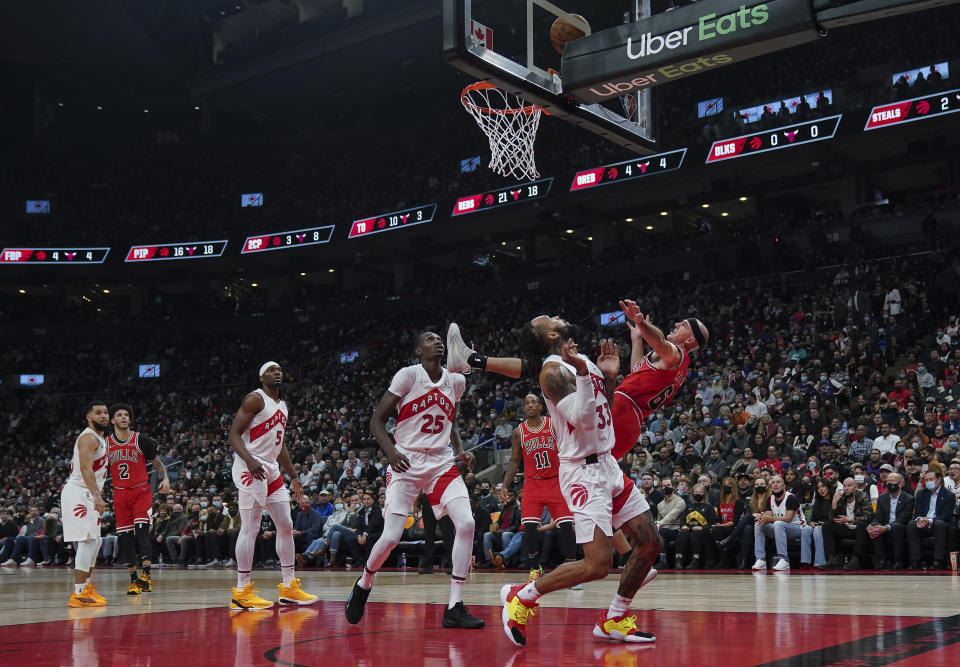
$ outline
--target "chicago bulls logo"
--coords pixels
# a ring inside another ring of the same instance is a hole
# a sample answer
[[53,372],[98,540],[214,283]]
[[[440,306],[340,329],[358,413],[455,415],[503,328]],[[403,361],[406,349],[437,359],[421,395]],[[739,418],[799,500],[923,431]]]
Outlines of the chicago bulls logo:
[[572,504],[577,507],[582,507],[588,501],[588,489],[582,484],[577,483],[572,485],[570,491],[570,495]]
[[241,483],[245,486],[249,486],[254,483],[254,479],[250,472],[243,472],[241,475]]
[[82,518],[86,516],[88,512],[88,510],[86,506],[82,504],[77,504],[73,509],[74,516],[78,518]]

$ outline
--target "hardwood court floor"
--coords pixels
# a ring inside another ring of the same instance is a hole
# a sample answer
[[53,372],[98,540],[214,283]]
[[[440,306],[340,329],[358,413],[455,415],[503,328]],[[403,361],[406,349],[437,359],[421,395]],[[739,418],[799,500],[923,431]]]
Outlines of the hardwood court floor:
[[[488,621],[485,630],[443,630],[440,621],[450,585],[447,575],[386,572],[379,574],[363,621],[357,627],[345,623],[342,605],[358,572],[301,571],[304,588],[322,598],[310,607],[236,613],[226,609],[235,574],[226,570],[156,570],[153,593],[128,598],[124,569],[97,570],[98,589],[111,603],[104,609],[70,609],[65,606],[73,573],[64,568],[0,570],[0,665],[145,665],[282,665],[392,667],[582,665],[619,667],[715,664],[725,667],[744,665],[924,665],[960,665],[960,577],[948,575],[752,574],[662,574],[641,591],[633,605],[640,627],[657,635],[656,644],[632,646],[606,643],[591,637],[592,626],[615,592],[617,576],[587,585],[584,591],[560,591],[542,599],[542,607],[529,626],[527,647],[519,650],[507,641],[500,626],[499,587],[526,579],[525,573],[483,572],[472,574],[464,595],[470,611]],[[279,570],[254,572],[262,596],[276,600]]]

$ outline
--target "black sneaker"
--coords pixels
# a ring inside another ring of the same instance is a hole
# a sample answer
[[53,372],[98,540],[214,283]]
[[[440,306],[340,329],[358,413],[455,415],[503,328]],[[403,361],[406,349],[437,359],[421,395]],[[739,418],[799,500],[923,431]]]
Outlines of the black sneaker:
[[434,569],[432,564],[425,564],[419,568],[419,574],[434,574]]
[[359,586],[360,577],[358,578],[346,602],[345,611],[347,621],[352,624],[358,624],[362,619],[365,607],[370,591]]
[[468,611],[462,602],[457,602],[453,608],[447,607],[445,610],[442,621],[442,627],[447,628],[477,629],[485,627],[485,623],[482,619],[472,616]]

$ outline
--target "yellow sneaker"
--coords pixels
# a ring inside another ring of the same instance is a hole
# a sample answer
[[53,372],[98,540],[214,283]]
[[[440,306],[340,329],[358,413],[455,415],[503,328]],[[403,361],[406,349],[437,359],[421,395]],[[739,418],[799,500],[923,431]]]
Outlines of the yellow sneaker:
[[500,597],[504,604],[501,615],[502,624],[506,635],[511,642],[518,646],[524,646],[526,639],[526,625],[529,617],[533,616],[539,605],[535,602],[530,602],[519,599],[518,593],[525,585],[506,585],[501,588]]
[[136,580],[129,584],[127,591],[127,596],[136,596],[141,594],[141,588]]
[[93,607],[103,607],[107,604],[105,600],[101,602],[87,595],[85,590],[84,593],[80,594],[72,593],[68,601],[68,607],[76,608]]
[[292,579],[289,588],[282,585],[277,586],[280,592],[279,599],[279,604],[290,604],[307,605],[312,604],[318,600],[317,596],[304,592],[300,587],[300,580],[296,578]]
[[103,604],[101,606],[107,605],[107,600],[96,591],[93,586],[92,582],[88,581],[84,589],[83,597],[88,597],[93,599]]
[[254,582],[250,581],[241,591],[234,587],[232,590],[232,598],[229,606],[231,610],[257,610],[268,609],[272,607],[273,603],[256,595],[257,591],[252,588]]
[[624,615],[613,618],[606,618],[606,612],[601,611],[601,618],[594,627],[593,634],[596,638],[610,639],[627,643],[644,643],[656,641],[655,635],[640,631],[637,627],[637,615]]
[[539,565],[535,568],[530,570],[528,578],[528,582],[534,581],[543,575],[544,573],[542,566],[543,565]]
[[145,573],[141,573],[137,582],[142,592],[152,592],[152,581],[151,576]]

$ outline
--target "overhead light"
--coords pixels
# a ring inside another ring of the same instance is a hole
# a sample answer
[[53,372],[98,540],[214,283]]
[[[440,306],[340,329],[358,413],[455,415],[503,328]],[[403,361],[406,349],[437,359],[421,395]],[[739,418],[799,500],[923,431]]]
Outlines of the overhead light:
[[645,230],[650,231],[651,231],[655,228],[651,225],[647,225],[646,227],[645,225]]
[[95,309],[98,311],[96,312],[102,312],[102,309],[100,308]]
[[105,294],[110,294],[110,289],[104,289],[101,291]]
[[746,202],[748,199],[748,197],[744,196],[740,196],[739,199],[740,202]]
[[661,211],[660,214],[662,216],[667,216],[669,215],[669,211],[663,210],[665,211]]
[[703,205],[702,203],[702,208],[706,209],[710,207],[710,204],[706,203],[704,203]]
[[631,217],[626,217],[625,220],[625,222],[633,222],[634,219]]
[[593,241],[594,236],[588,236],[587,239],[589,241]]
[[502,241],[501,244],[501,246],[506,246],[506,242],[504,241]]
[[516,246],[516,250],[519,251],[521,250],[521,246],[517,245],[519,246]]
[[198,106],[194,106],[194,110],[198,111],[200,110],[200,106],[196,105]]
[[574,230],[572,229],[567,229],[566,228],[565,233],[569,234],[573,234],[574,232]]
[[150,112],[148,108],[144,108],[142,113],[149,114],[149,111]]
[[63,106],[64,108],[64,103],[62,102],[58,102],[57,106],[62,108]]
[[250,284],[253,287],[257,287],[259,286],[258,283],[254,282]]
[[328,273],[334,273],[335,271],[335,269],[334,268],[330,268],[329,270],[328,268]]
[[96,108],[98,110],[103,110],[103,107],[101,105],[97,105]]
[[300,275],[302,277],[308,275],[304,272],[300,272],[299,276]]
[[726,217],[730,215],[729,214],[728,212],[722,212],[721,215],[722,217]]
[[26,294],[26,290],[24,289],[20,289],[17,291],[21,294]]

